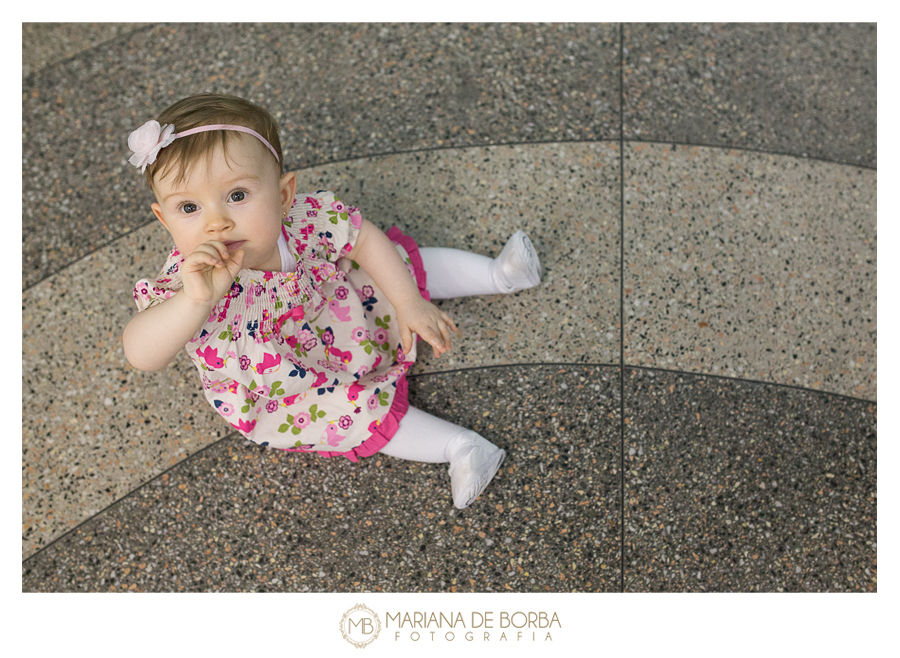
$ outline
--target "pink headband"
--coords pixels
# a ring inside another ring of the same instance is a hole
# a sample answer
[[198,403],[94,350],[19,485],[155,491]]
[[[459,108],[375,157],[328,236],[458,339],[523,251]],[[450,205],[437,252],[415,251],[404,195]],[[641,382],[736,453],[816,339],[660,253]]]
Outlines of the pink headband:
[[174,133],[174,125],[169,124],[162,126],[156,120],[150,120],[130,134],[128,140],[128,145],[133,154],[129,159],[130,164],[141,168],[142,174],[148,165],[155,161],[160,150],[172,143],[175,139],[206,131],[219,130],[228,130],[242,132],[255,136],[268,148],[280,163],[279,158],[276,151],[268,141],[256,131],[243,126],[226,124],[204,125],[178,133]]

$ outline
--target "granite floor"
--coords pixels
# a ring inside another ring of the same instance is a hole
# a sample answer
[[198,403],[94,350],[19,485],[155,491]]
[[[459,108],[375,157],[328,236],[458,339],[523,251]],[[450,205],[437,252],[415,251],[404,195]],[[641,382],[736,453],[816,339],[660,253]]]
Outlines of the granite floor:
[[[444,592],[877,591],[876,29],[874,24],[580,24],[364,24],[266,25],[24,24],[23,29],[23,591],[346,591]],[[332,189],[384,229],[396,224],[426,246],[448,246],[494,255],[518,227],[530,233],[545,267],[541,287],[513,294],[439,301],[463,331],[440,360],[424,350],[410,376],[411,404],[490,437],[510,455],[496,480],[473,506],[460,512],[451,503],[446,467],[375,457],[358,462],[270,451],[241,439],[205,403],[192,366],[184,354],[160,374],[138,372],[125,361],[120,333],[133,313],[132,284],[160,268],[169,238],[148,210],[151,196],[127,160],[126,135],[187,90],[237,93],[267,106],[280,122],[286,163],[307,189]]]

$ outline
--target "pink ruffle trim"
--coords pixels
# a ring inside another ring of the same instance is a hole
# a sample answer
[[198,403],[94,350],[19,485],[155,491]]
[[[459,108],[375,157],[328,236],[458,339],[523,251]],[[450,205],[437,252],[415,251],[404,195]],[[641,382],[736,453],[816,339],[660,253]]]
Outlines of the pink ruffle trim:
[[[402,419],[409,409],[408,394],[408,384],[404,373],[396,382],[396,391],[390,408],[370,437],[357,447],[347,452],[319,451],[303,450],[295,448],[281,449],[286,451],[316,454],[322,457],[344,457],[356,463],[359,458],[372,456],[377,453],[389,442],[396,432]],[[423,298],[430,301],[430,295],[426,287],[427,283],[426,274],[418,246],[412,238],[403,233],[394,225],[386,234],[391,241],[403,247],[409,256],[419,291]],[[422,339],[417,336],[417,341]]]
[[400,229],[393,225],[386,235],[391,241],[403,247],[410,257],[411,264],[414,270],[417,284],[421,295],[426,301],[430,301],[431,297],[427,289],[427,278],[420,252],[417,244],[414,239],[402,233]]

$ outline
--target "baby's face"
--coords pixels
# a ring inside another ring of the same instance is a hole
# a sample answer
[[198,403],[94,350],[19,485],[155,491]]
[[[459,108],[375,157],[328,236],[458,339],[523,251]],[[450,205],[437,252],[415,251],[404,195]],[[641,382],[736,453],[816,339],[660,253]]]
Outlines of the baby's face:
[[281,271],[281,262],[277,242],[281,230],[283,214],[290,209],[294,195],[295,181],[293,172],[279,177],[278,169],[270,152],[253,136],[240,134],[237,139],[229,141],[227,160],[222,149],[218,149],[207,165],[205,158],[195,165],[186,181],[178,185],[173,184],[174,173],[163,179],[155,181],[157,203],[152,204],[153,212],[169,232],[182,255],[188,255],[205,242],[214,241],[223,242],[230,253],[244,248],[243,270]]

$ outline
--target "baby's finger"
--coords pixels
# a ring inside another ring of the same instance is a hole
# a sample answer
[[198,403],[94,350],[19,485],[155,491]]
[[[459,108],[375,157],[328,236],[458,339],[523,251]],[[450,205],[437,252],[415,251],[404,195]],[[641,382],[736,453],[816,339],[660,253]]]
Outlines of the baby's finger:
[[401,337],[401,346],[404,354],[408,354],[410,352],[413,339],[410,331],[405,325],[401,325],[400,329]]
[[444,345],[439,333],[432,328],[429,327],[423,335],[428,343],[433,347],[435,357],[439,357],[445,350]]
[[231,255],[227,265],[229,272],[232,276],[236,276],[240,272],[245,252],[242,248]]
[[[224,261],[219,251],[213,244],[208,242],[200,245],[196,248],[192,255],[196,255],[201,261],[216,266],[224,266]],[[226,250],[226,252],[225,259],[228,255]]]
[[204,244],[206,244],[213,248],[222,260],[223,262],[228,260],[230,254],[224,243],[219,241],[209,241]]
[[444,351],[449,351],[451,348],[451,341],[448,327],[442,320],[437,324],[440,330]]
[[447,313],[442,311],[441,314],[442,320],[450,327],[451,327],[454,332],[458,332],[459,330],[452,319]]

